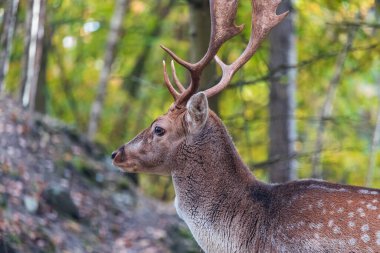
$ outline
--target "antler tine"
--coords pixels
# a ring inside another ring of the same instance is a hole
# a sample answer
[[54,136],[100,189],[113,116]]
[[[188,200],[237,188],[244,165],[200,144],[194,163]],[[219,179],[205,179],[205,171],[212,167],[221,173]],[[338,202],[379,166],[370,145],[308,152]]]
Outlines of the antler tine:
[[251,28],[252,30],[249,42],[244,52],[240,55],[236,61],[229,65],[224,64],[217,56],[215,59],[218,64],[222,69],[223,74],[221,79],[219,83],[205,91],[208,98],[218,93],[226,87],[238,69],[240,69],[255,53],[269,31],[284,19],[288,13],[288,11],[278,16],[276,13],[277,8],[281,1],[282,0],[252,0],[252,24]]
[[171,83],[169,77],[167,73],[166,64],[165,60],[164,62],[163,60],[163,65],[164,79],[166,86],[176,102],[180,96],[180,95],[175,89]]
[[[176,102],[177,105],[181,105],[184,103],[198,90],[200,77],[204,69],[212,60],[224,42],[235,36],[243,30],[243,26],[237,26],[234,24],[237,8],[237,0],[230,1],[222,0],[210,0],[211,29],[211,33],[208,50],[204,56],[196,63],[190,63],[185,61],[180,58],[172,51],[164,46],[161,46],[174,60],[187,69],[190,73],[190,77],[191,81],[189,86],[181,93],[179,98]],[[174,68],[173,71],[174,80],[178,79],[176,76]],[[181,89],[179,82],[175,81],[179,89]]]
[[178,88],[181,94],[182,93],[186,90],[185,89],[184,87],[178,78],[176,74],[175,65],[174,66],[174,62],[172,59],[171,64],[171,66],[173,78],[175,82],[175,83]]
[[187,69],[191,72],[191,71],[193,68],[193,64],[190,63],[180,58],[172,51],[168,48],[163,45],[160,45],[161,48],[171,56],[174,60]]

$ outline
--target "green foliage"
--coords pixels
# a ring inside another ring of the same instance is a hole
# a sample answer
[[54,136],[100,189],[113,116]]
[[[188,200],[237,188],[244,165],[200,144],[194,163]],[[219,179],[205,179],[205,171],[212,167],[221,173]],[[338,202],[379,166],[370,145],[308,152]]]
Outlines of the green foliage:
[[[176,1],[168,16],[163,20],[159,18],[158,6],[169,1],[132,0],[124,22],[123,35],[108,86],[107,95],[97,140],[105,144],[110,152],[148,126],[153,119],[165,112],[171,103],[171,99],[163,84],[161,59],[170,60],[158,46],[163,43],[181,56],[187,58],[189,48],[187,27],[188,13],[186,1]],[[52,45],[50,49],[47,75],[48,103],[48,114],[76,126],[82,131],[86,130],[90,106],[94,98],[111,17],[115,1],[54,0],[48,2],[48,23],[52,31]],[[378,75],[380,50],[379,35],[368,26],[360,26],[354,41],[353,50],[349,53],[336,96],[332,118],[328,120],[324,137],[325,143],[322,158],[325,178],[332,181],[363,185],[368,166],[368,155],[379,101],[377,94],[380,85]],[[297,101],[296,121],[298,136],[296,146],[298,154],[299,177],[309,177],[311,172],[310,157],[314,147],[318,114],[324,100],[328,84],[332,77],[336,59],[345,42],[350,27],[343,22],[367,22],[373,2],[368,0],[332,1],[327,0],[309,1],[296,1],[297,21],[296,26],[298,58]],[[229,89],[223,92],[220,105],[221,116],[233,137],[241,155],[248,164],[255,164],[266,161],[268,156],[268,113],[267,109],[269,88],[265,80],[255,83],[238,85],[238,81],[255,80],[268,74],[268,46],[264,42],[257,55],[238,73]],[[237,24],[246,24],[242,35],[230,41],[222,49],[219,55],[228,62],[232,62],[240,54],[249,38],[250,16],[249,1],[241,1]],[[23,47],[23,24],[19,23],[6,82],[7,90],[17,97],[21,74]],[[144,74],[140,76],[137,97],[125,89],[134,77],[129,76],[138,58],[146,49],[147,44],[151,46],[150,54],[144,65]],[[161,198],[164,193],[163,187],[169,179],[158,179],[154,177],[144,177],[142,186],[149,192]],[[115,138],[109,138],[115,130],[115,123],[121,117],[127,120],[127,127],[121,130],[124,134]],[[177,71],[181,80],[187,80],[187,73],[178,66]],[[162,29],[158,36],[151,33],[158,21]],[[380,187],[380,171],[377,167],[374,186]],[[19,22],[23,22],[26,4],[22,2]],[[266,179],[266,170],[254,171],[258,177]],[[89,32],[85,27],[91,23],[99,28]],[[121,107],[125,103],[130,106],[127,112]],[[151,181],[157,181],[159,186],[154,186]],[[378,154],[377,166],[380,159]]]

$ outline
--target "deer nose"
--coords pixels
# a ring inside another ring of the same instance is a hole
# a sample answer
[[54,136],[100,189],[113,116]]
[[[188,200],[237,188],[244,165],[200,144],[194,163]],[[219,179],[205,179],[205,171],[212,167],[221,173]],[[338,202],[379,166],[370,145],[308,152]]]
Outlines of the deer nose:
[[115,159],[118,154],[120,153],[120,159],[124,160],[124,158],[125,154],[124,156],[125,149],[124,145],[122,146],[117,150],[112,153],[111,156],[112,159]]

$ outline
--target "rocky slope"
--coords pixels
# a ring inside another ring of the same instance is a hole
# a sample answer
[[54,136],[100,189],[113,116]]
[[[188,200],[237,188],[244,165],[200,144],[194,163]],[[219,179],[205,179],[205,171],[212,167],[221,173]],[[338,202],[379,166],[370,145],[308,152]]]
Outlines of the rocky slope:
[[34,114],[30,115],[8,98],[0,98],[0,252],[20,252],[24,253],[35,252],[125,252],[132,253],[201,252],[192,239],[185,225],[178,219],[172,206],[158,202],[143,196],[111,163],[101,146],[91,143],[71,128],[52,119]]

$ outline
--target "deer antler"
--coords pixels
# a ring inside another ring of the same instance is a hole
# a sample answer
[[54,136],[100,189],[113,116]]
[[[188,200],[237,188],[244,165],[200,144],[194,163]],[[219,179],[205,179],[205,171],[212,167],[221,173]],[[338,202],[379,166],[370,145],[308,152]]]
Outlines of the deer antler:
[[177,86],[181,93],[178,93],[169,80],[164,63],[164,75],[166,86],[174,98],[176,107],[181,107],[198,90],[200,77],[204,69],[211,61],[215,56],[215,60],[222,69],[223,74],[219,83],[205,91],[207,97],[211,97],[225,88],[228,84],[237,70],[241,68],[256,52],[258,47],[270,30],[284,19],[288,12],[276,16],[276,10],[281,0],[252,0],[252,31],[249,42],[246,48],[236,61],[229,65],[224,64],[216,55],[221,46],[228,40],[240,33],[243,29],[243,25],[237,27],[234,22],[236,17],[237,5],[237,0],[210,0],[211,30],[210,40],[208,50],[201,60],[196,63],[189,63],[180,58],[168,48],[161,46],[173,59],[189,71],[191,80],[187,89],[184,89],[182,85],[177,78],[173,63],[171,65],[174,79]]

